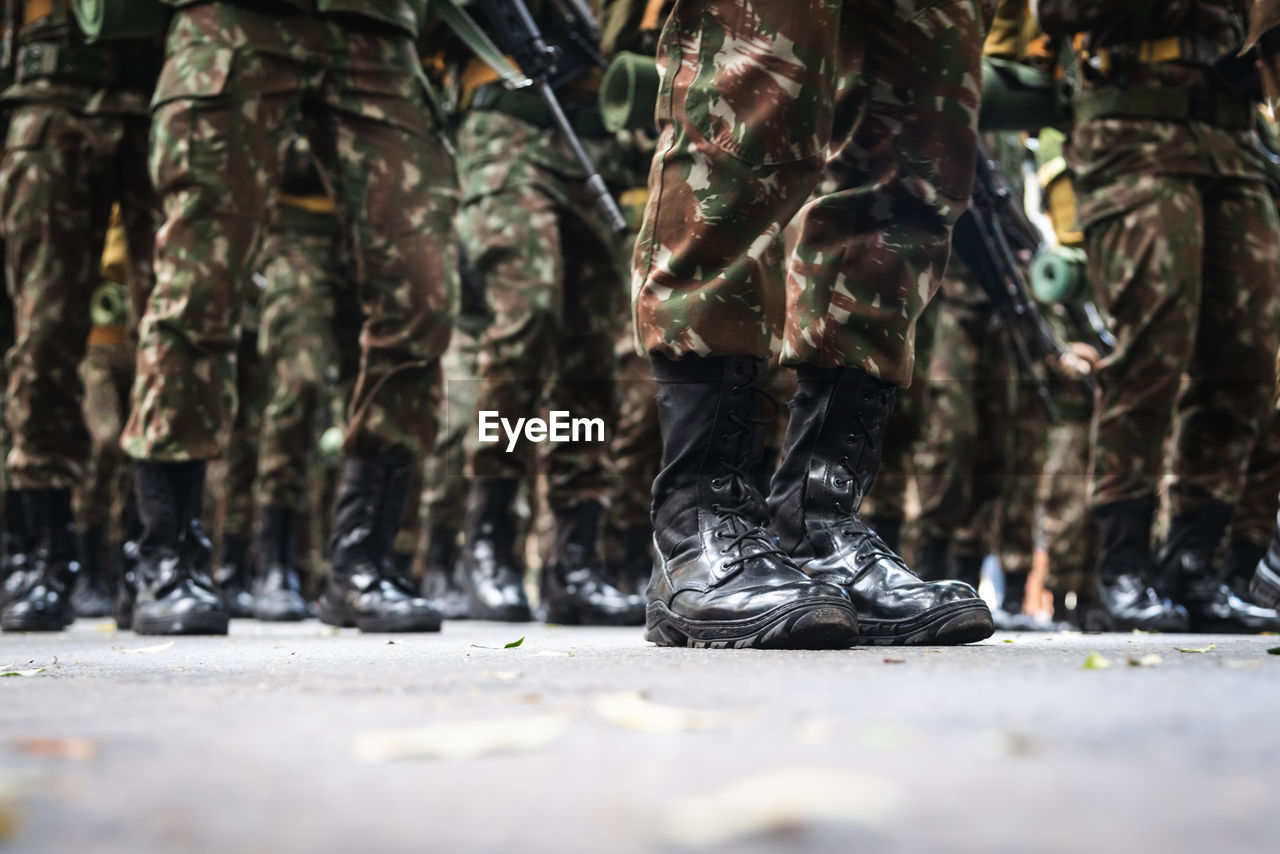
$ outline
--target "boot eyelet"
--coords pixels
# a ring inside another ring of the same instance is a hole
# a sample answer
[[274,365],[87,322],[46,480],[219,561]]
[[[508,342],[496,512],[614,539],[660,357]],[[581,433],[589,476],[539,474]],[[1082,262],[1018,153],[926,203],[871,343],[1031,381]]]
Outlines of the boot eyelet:
[[713,490],[719,490],[723,489],[724,485],[723,479],[718,478],[714,478],[710,481],[710,485]]
[[837,478],[833,480],[833,485],[837,488],[841,488],[845,485],[846,481],[841,478]]
[[741,397],[743,389],[741,385],[733,385],[730,390],[730,396],[736,399]]
[[845,442],[849,444],[853,444],[857,441],[855,435],[851,433],[845,435]]

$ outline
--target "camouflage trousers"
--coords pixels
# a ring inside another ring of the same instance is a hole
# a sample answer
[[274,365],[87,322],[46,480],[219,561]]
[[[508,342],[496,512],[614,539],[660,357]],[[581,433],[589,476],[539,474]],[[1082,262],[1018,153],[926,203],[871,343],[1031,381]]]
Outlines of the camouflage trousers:
[[1244,485],[1231,526],[1231,542],[1245,542],[1264,548],[1269,543],[1276,528],[1275,510],[1277,495],[1280,491],[1280,409],[1273,409],[1263,425],[1263,431],[1250,456],[1246,471]]
[[74,487],[83,480],[93,444],[82,413],[84,389],[79,372],[90,329],[90,301],[100,281],[100,261],[113,202],[120,201],[136,288],[144,294],[151,279],[149,265],[156,215],[146,173],[147,118],[138,116],[82,114],[54,105],[22,104],[14,112],[0,169],[0,224],[4,234],[6,273],[14,304],[15,342],[8,355],[7,419],[13,436],[8,465],[11,486],[26,489]]
[[899,393],[885,433],[881,462],[874,482],[859,511],[862,516],[904,520],[907,515],[908,486],[916,471],[915,456],[927,422],[928,371],[931,363],[940,302],[936,299],[923,313],[917,326],[916,358],[912,385]]
[[[566,410],[575,418],[601,419],[607,427],[611,418],[614,390],[614,346],[618,305],[625,297],[621,260],[623,244],[603,227],[593,201],[580,181],[565,179],[525,157],[518,138],[500,138],[509,148],[511,177],[482,192],[468,193],[460,215],[459,232],[485,288],[493,318],[481,343],[476,409],[510,419],[536,417],[549,410]],[[541,470],[547,478],[547,501],[553,511],[593,499],[607,505],[612,484],[606,441],[534,444],[521,440],[511,452],[505,437],[496,442],[478,441],[469,467],[475,477],[521,477]],[[499,130],[536,137],[553,134],[498,113],[471,111],[457,133],[462,168],[481,161],[490,176],[502,170],[490,147]]]
[[130,499],[130,491],[127,487],[131,474],[131,463],[120,447],[119,440],[128,413],[129,395],[133,379],[135,348],[131,339],[125,338],[120,327],[110,327],[97,334],[105,336],[120,331],[120,341],[112,343],[90,343],[80,367],[80,374],[85,391],[84,420],[91,438],[91,450],[85,470],[85,476],[75,493],[76,524],[81,531],[100,526],[107,530],[110,543],[120,541],[126,533],[117,527],[124,514],[124,503]]
[[633,332],[628,323],[621,346],[617,347],[618,371],[616,406],[613,418],[614,430],[610,450],[614,465],[615,486],[611,507],[611,526],[619,531],[648,525],[650,520],[651,486],[660,466],[662,446],[657,416],[656,386],[648,360],[635,352]]
[[1091,597],[1096,586],[1097,531],[1089,515],[1089,488],[1088,463],[1090,451],[1090,428],[1088,423],[1065,422],[1050,429],[1044,477],[1040,479],[1038,500],[1043,537],[1048,557],[1048,575],[1046,586],[1055,596],[1075,592]]
[[344,450],[354,458],[390,454],[410,458],[431,448],[439,399],[438,360],[448,342],[450,294],[456,269],[452,219],[458,201],[452,161],[412,70],[418,59],[413,41],[386,31],[360,30],[329,19],[256,13],[234,3],[208,3],[179,9],[169,29],[166,61],[154,99],[151,175],[164,204],[165,223],[156,246],[156,285],[142,320],[133,411],[123,442],[131,456],[162,460],[204,459],[222,454],[236,408],[236,309],[252,246],[260,230],[271,193],[278,187],[291,135],[301,123],[349,235],[363,316],[360,371],[350,405]]
[[264,423],[264,406],[267,388],[264,368],[259,357],[257,326],[242,327],[236,355],[236,386],[237,404],[224,458],[226,470],[222,485],[220,531],[223,536],[251,537],[255,528],[254,486],[259,468],[259,445]]
[[[746,5],[730,0],[678,0],[664,28],[657,55],[663,73],[657,111],[660,136],[650,175],[650,199],[632,263],[640,347],[676,359],[686,354],[767,356],[780,338],[783,364],[855,365],[903,387],[910,383],[916,320],[936,288],[947,262],[951,225],[967,205],[973,178],[984,9],[976,0],[773,0]],[[782,226],[798,214],[799,235],[784,286],[761,267],[760,256]],[[831,191],[809,197],[825,170]]]
[[1014,465],[1013,431],[1017,400],[1017,379],[1006,333],[995,323],[990,309],[940,300],[932,357],[928,368],[923,399],[924,435],[916,452],[916,478],[920,496],[919,535],[921,540],[950,540],[955,556],[981,557],[999,548],[1005,493]]
[[1007,575],[1026,576],[1032,568],[1033,556],[1040,543],[1037,500],[1049,450],[1049,423],[1034,387],[1019,382],[1015,391],[1015,405],[1010,426],[1012,434],[1012,457],[1009,474],[1002,490],[1002,517],[998,527],[1000,538],[998,552],[1002,570]]
[[[1233,504],[1240,495],[1245,466],[1268,418],[1274,391],[1280,298],[1276,285],[1280,248],[1275,209],[1264,183],[1234,179],[1150,174],[1137,179],[1141,193],[1122,183],[1116,191],[1135,195],[1127,211],[1085,227],[1089,274],[1111,319],[1117,346],[1096,371],[1100,391],[1095,409],[1092,500],[1095,505],[1157,494],[1166,439],[1173,433],[1171,511],[1177,517],[1213,498]],[[1179,390],[1184,373],[1190,380]]]
[[267,379],[261,430],[256,443],[258,466],[254,491],[258,505],[291,508],[304,514],[311,505],[312,469],[318,438],[334,394],[345,395],[359,368],[359,331],[360,313],[347,265],[343,262],[337,233],[303,230],[276,223],[268,231],[258,252],[258,265],[264,284],[261,296],[261,320],[257,354]]
[[454,531],[462,531],[470,483],[466,476],[466,459],[475,449],[476,401],[479,386],[477,378],[482,337],[460,327],[455,329],[449,346],[442,360],[442,370],[444,378],[445,414],[434,451],[424,462],[422,506],[422,531],[429,531],[431,526],[442,526]]

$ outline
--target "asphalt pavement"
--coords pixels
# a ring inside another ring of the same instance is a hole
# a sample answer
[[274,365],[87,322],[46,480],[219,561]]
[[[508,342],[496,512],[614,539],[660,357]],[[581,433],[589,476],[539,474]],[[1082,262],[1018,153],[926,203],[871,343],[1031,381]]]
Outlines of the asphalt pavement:
[[275,626],[236,620],[228,638],[154,638],[118,631],[107,621],[81,621],[61,635],[0,635],[0,669],[24,673],[0,679],[0,850],[28,852],[541,852],[746,851],[932,852],[1272,852],[1280,850],[1280,661],[1278,637],[1053,634],[1001,635],[972,647],[783,652],[660,649],[644,643],[639,630],[454,622],[435,635],[368,635],[307,623]]

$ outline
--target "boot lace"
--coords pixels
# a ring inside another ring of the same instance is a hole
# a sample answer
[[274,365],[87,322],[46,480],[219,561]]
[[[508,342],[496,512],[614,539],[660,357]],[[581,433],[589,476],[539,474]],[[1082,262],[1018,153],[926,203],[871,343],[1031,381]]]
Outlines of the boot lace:
[[[721,457],[717,462],[724,472],[711,479],[712,488],[720,489],[728,481],[730,485],[729,503],[715,503],[710,506],[722,524],[728,527],[729,531],[717,530],[714,535],[717,539],[729,539],[725,551],[734,550],[740,556],[725,563],[726,568],[733,568],[752,558],[774,556],[789,561],[789,556],[775,541],[765,528],[753,521],[752,514],[758,511],[762,499],[751,483],[749,468],[750,452],[742,444],[736,461]],[[744,416],[733,410],[726,416],[732,427],[720,437],[726,446],[748,436],[754,428],[771,424],[777,420],[779,411],[778,401],[764,389],[750,385],[748,389],[760,395],[772,405],[773,414],[767,418]],[[736,385],[731,388],[731,394],[736,397],[743,392],[744,386]]]
[[873,476],[872,468],[879,455],[878,442],[881,438],[896,391],[891,385],[875,389],[864,388],[860,393],[863,403],[875,405],[859,407],[853,425],[859,432],[849,432],[845,437],[846,444],[858,448],[857,460],[852,460],[847,454],[836,461],[847,477],[834,480],[835,485],[841,487],[847,482],[854,483],[856,490],[851,506],[836,505],[837,512],[849,515],[841,530],[842,536],[853,539],[855,549],[865,548],[867,557],[875,559],[886,559],[905,567],[905,563],[857,514],[856,509]]

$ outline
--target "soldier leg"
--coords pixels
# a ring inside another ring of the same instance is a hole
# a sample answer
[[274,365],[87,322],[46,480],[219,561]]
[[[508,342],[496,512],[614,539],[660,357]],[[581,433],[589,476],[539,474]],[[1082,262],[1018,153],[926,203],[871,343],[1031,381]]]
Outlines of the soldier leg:
[[1275,208],[1264,184],[1227,179],[1204,184],[1204,284],[1187,383],[1177,401],[1177,425],[1172,456],[1171,519],[1168,537],[1160,558],[1165,593],[1188,609],[1193,631],[1278,631],[1280,620],[1272,610],[1258,608],[1237,598],[1219,577],[1212,563],[1240,496],[1249,456],[1265,430],[1274,399],[1276,346],[1280,333],[1280,299],[1276,292],[1277,272],[1280,268],[1280,236]]
[[1246,599],[1249,585],[1257,565],[1266,552],[1276,528],[1274,512],[1277,493],[1280,493],[1280,410],[1274,410],[1264,425],[1264,432],[1255,445],[1246,470],[1244,487],[1232,521],[1222,577],[1238,596]]
[[259,353],[268,383],[259,444],[259,463],[255,490],[261,525],[258,568],[253,595],[254,617],[269,621],[301,620],[307,614],[297,567],[298,519],[310,516],[310,477],[322,404],[327,400],[328,368],[335,361],[334,318],[334,291],[341,286],[337,278],[336,234],[312,233],[277,223],[268,233],[258,255],[265,285],[261,297],[262,316],[259,338]]
[[[1048,577],[1046,585],[1054,597],[1054,619],[1067,621],[1082,628],[1096,598],[1097,534],[1087,512],[1089,487],[1088,466],[1090,440],[1088,423],[1065,423],[1052,429],[1045,475],[1040,484],[1039,502],[1042,509],[1042,522],[1048,559]],[[1074,608],[1067,608],[1069,594],[1075,594]]]
[[[333,624],[355,624],[363,630],[438,631],[442,617],[391,566],[391,542],[402,526],[414,469],[432,448],[441,393],[440,360],[451,332],[449,311],[457,264],[452,221],[458,203],[451,158],[427,107],[405,69],[419,60],[411,39],[356,33],[349,37],[349,65],[326,81],[326,108],[309,134],[319,167],[332,188],[344,226],[350,231],[356,280],[365,317],[360,337],[361,365],[348,411],[344,449],[346,461],[336,506],[329,581],[320,605],[320,618]],[[400,73],[406,95],[368,97],[367,80]]]
[[[251,590],[253,580],[251,548],[254,528],[254,500],[253,485],[257,474],[263,409],[266,396],[262,365],[259,358],[257,330],[248,324],[243,324],[236,355],[236,411],[226,453],[226,475],[222,485],[221,544],[218,564],[213,576],[230,616],[241,618],[253,617],[254,602]],[[244,306],[243,314],[257,314],[258,306]]]
[[25,504],[34,553],[22,573],[11,577],[8,599],[0,613],[0,626],[7,630],[61,630],[73,617],[67,588],[75,555],[71,490],[83,479],[91,442],[82,414],[83,388],[78,369],[87,345],[90,295],[98,280],[97,272],[110,206],[104,166],[104,149],[111,122],[44,105],[29,105],[16,110],[6,143],[0,186],[4,186],[2,218],[6,241],[6,267],[15,309],[15,343],[8,356],[9,378],[6,413],[14,442],[8,458],[9,479]]
[[1104,628],[1178,631],[1186,628],[1185,614],[1166,605],[1153,590],[1155,571],[1150,548],[1151,530],[1166,439],[1170,433],[1180,380],[1190,361],[1187,342],[1193,340],[1201,298],[1204,222],[1200,191],[1193,179],[1174,176],[1143,176],[1145,191],[1125,213],[1088,226],[1086,234],[1089,274],[1112,321],[1117,344],[1095,372],[1099,388],[1094,414],[1091,468],[1092,512],[1100,535],[1098,617]]

